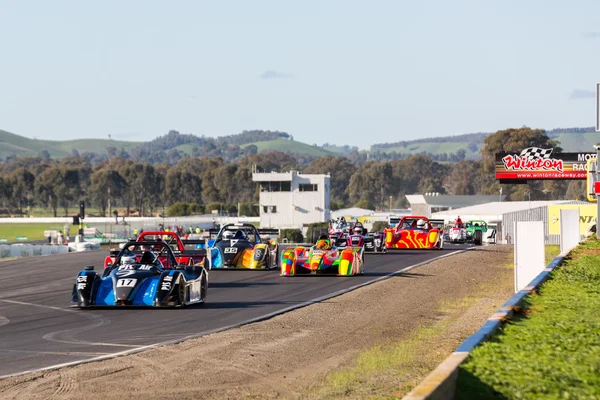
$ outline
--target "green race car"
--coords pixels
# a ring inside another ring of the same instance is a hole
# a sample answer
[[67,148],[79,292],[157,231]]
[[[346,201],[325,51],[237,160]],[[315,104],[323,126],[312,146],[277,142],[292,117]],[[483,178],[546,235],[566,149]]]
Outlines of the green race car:
[[486,221],[480,220],[469,220],[465,225],[466,228],[467,242],[471,242],[477,245],[481,245],[483,240],[483,234],[488,231],[488,226]]

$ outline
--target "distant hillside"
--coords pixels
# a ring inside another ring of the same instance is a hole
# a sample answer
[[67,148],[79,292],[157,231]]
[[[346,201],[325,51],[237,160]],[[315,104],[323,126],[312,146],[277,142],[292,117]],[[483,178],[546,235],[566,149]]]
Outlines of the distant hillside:
[[[157,163],[163,162],[175,163],[182,158],[193,156],[222,157],[227,161],[231,161],[255,152],[260,153],[272,151],[278,151],[310,157],[316,157],[335,154],[317,146],[313,146],[293,140],[291,136],[285,132],[252,130],[233,135],[217,137],[217,138],[180,133],[176,131],[171,131],[164,135],[147,142],[132,142],[104,139],[85,139],[58,141],[31,139],[4,131],[0,131],[0,161],[16,156],[38,156],[58,158],[78,153],[95,162],[99,162],[107,158],[109,153],[113,156],[119,156],[139,161],[152,160]],[[256,149],[249,146],[256,145]]]
[[263,153],[271,151],[278,151],[296,154],[303,154],[318,157],[336,154],[317,146],[312,146],[298,141],[282,139],[277,139],[275,140],[254,142],[249,144],[243,145],[242,148],[249,148],[249,146],[256,146],[258,153]]
[[[444,137],[437,137],[389,143],[376,144],[372,145],[370,151],[376,153],[392,153],[409,155],[418,154],[426,154],[436,156],[438,159],[445,154],[440,161],[445,161],[445,158],[450,159],[451,154],[459,155],[459,158],[476,159],[481,158],[480,151],[483,147],[483,140],[492,133],[474,133],[461,135]],[[596,132],[594,127],[586,127],[582,128],[558,128],[547,131],[549,138],[559,141],[564,152],[593,151],[593,145],[600,141],[600,134]]]

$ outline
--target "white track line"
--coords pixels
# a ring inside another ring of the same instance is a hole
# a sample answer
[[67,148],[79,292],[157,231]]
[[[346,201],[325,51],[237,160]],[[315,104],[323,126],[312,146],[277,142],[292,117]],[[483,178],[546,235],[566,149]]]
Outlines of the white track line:
[[0,379],[24,375],[30,373],[46,371],[109,359],[132,354],[171,344],[176,344],[188,340],[224,331],[271,318],[275,316],[341,295],[354,290],[380,281],[385,280],[402,273],[437,260],[468,251],[473,248],[466,248],[449,253],[427,260],[388,274],[323,296],[294,305],[235,324],[187,336],[182,338],[170,340],[123,351],[93,358],[63,363],[41,368],[0,376]]
[[[0,302],[45,308],[70,313],[75,313],[83,317],[91,319],[95,321],[92,325],[85,326],[71,329],[58,331],[49,333],[42,336],[44,340],[60,343],[71,344],[95,346],[120,347],[137,348],[140,346],[114,343],[92,342],[76,340],[65,340],[57,339],[54,337],[67,333],[77,331],[85,331],[99,327],[111,321],[90,313],[85,313],[78,310],[45,305],[20,301],[2,299]],[[1,320],[0,321],[0,325],[2,325]]]

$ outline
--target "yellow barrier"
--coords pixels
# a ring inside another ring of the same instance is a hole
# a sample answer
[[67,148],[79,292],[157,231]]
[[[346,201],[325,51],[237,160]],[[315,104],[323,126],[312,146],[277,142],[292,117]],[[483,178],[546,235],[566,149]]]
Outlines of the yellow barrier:
[[596,158],[591,158],[587,161],[586,168],[587,173],[586,178],[586,187],[587,191],[586,195],[589,202],[597,203],[597,198],[594,192],[594,176],[596,172],[597,165],[591,166],[596,163]]

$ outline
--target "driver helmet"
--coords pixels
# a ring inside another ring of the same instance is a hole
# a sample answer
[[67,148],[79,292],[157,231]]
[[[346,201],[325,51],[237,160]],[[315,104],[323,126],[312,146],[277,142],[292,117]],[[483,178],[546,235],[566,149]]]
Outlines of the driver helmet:
[[417,227],[420,228],[425,228],[426,222],[424,219],[419,219],[417,222]]
[[225,231],[222,236],[224,240],[225,238],[226,240],[230,239],[233,239],[234,235],[234,232],[230,231]]
[[316,249],[319,249],[328,250],[332,248],[331,243],[332,242],[328,239],[322,239],[318,240],[315,246]]
[[355,226],[354,229],[354,233],[357,234],[362,234],[363,230],[361,227],[357,226]]
[[121,264],[123,265],[127,265],[134,264],[136,261],[136,257],[134,253],[130,252],[123,254],[123,256],[121,258]]

